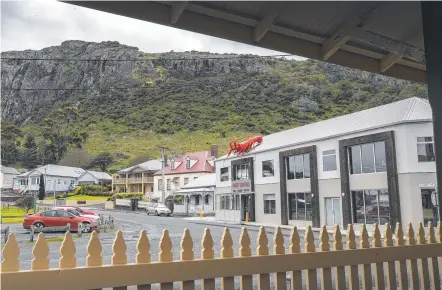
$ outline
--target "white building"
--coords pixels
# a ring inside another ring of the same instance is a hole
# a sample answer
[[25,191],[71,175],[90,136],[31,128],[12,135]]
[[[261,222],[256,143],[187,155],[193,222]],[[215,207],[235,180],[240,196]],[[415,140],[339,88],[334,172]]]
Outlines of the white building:
[[186,185],[182,186],[180,190],[179,190],[174,193],[175,201],[174,212],[179,213],[193,214],[197,214],[201,212],[201,211],[205,214],[212,214],[215,212],[214,201],[214,195],[216,180],[216,173],[210,173],[191,181]]
[[88,170],[78,177],[77,182],[78,185],[93,184],[103,184],[101,185],[113,183],[112,182],[112,177],[108,174],[104,172],[102,172],[92,171]]
[[437,217],[437,211],[431,199],[431,195],[436,185],[436,174],[431,107],[427,101],[419,98],[412,98],[339,117],[265,136],[262,143],[249,153],[239,158],[223,156],[215,161],[216,171],[216,219],[243,222],[248,211],[249,220],[264,223],[320,226],[337,224],[346,225],[350,223],[392,223],[426,222]]
[[[165,181],[165,197],[172,195],[177,191],[181,189],[181,187],[202,176],[213,173],[215,172],[214,161],[218,154],[218,146],[212,145],[211,150],[207,151],[188,153],[181,157],[175,157],[170,159],[164,169]],[[161,200],[162,196],[163,181],[162,180],[162,170],[158,170],[154,175],[154,196]]]
[[[78,178],[83,177],[85,182],[87,179],[93,179],[90,175],[94,176],[98,173],[91,171],[87,171],[81,168],[72,167],[56,165],[46,165],[18,175],[14,178],[14,183],[13,188],[14,192],[18,193],[37,192],[39,189],[40,179],[42,175],[45,180],[45,187],[46,193],[63,192],[69,192],[71,185],[78,184]],[[99,176],[103,177],[108,174],[99,172]],[[93,183],[97,184],[100,182],[95,178]],[[111,180],[110,176],[107,177]]]
[[13,178],[20,174],[19,173],[15,168],[9,167],[1,166],[0,175],[0,183],[1,181],[0,188],[3,189],[12,189],[13,187]]

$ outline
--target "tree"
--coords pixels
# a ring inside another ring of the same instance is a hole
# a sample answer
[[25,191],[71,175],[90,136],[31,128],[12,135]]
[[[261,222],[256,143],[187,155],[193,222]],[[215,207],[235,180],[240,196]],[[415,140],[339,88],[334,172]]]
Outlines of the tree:
[[102,152],[97,156],[92,159],[88,166],[88,168],[92,168],[96,167],[100,168],[103,172],[107,171],[108,166],[113,163],[114,159],[114,158],[111,153],[107,152]]
[[45,196],[45,183],[44,176],[42,173],[40,176],[39,189],[39,191],[38,196],[39,200],[44,200]]
[[129,167],[137,165],[141,163],[147,162],[148,161],[153,159],[150,156],[146,155],[139,155],[130,160],[129,164],[127,166]]
[[31,135],[27,135],[25,141],[24,145],[24,149],[20,157],[21,161],[21,165],[26,168],[31,169],[35,168],[36,166],[40,164],[38,159],[38,147],[33,136]]
[[58,165],[59,165],[84,168],[87,167],[91,160],[91,157],[86,149],[76,148],[67,153],[58,163]]
[[17,162],[19,156],[19,152],[17,147],[20,146],[18,139],[22,134],[19,128],[13,124],[7,121],[3,120],[1,122],[1,159],[3,165],[11,165]]
[[33,208],[34,204],[34,198],[31,196],[25,196],[25,197],[20,199],[15,202],[15,204],[18,208],[23,209],[26,213],[30,212],[28,211]]

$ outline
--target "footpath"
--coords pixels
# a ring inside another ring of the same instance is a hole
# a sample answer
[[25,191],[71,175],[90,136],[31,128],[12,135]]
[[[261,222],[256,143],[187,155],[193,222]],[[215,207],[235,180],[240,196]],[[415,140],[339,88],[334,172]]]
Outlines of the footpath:
[[[282,230],[291,230],[295,227],[292,225],[277,225],[264,223],[252,222],[245,223],[245,222],[240,223],[236,222],[230,222],[217,220],[212,216],[210,217],[184,217],[183,219],[191,222],[196,223],[214,226],[242,228],[243,227],[254,228],[258,231],[260,227],[264,227],[266,229],[273,229],[279,226]],[[355,236],[358,237],[361,235],[361,226],[355,226],[354,229]],[[374,228],[367,225],[368,236],[371,238],[373,233],[372,232]],[[329,226],[325,228],[329,234],[334,234],[334,227]],[[297,226],[298,232],[305,232],[307,229],[307,227]],[[342,236],[347,236],[347,230],[340,227],[340,231]],[[381,234],[382,239],[384,235],[385,226],[380,225]],[[323,228],[316,228],[312,227],[313,232],[319,233]]]

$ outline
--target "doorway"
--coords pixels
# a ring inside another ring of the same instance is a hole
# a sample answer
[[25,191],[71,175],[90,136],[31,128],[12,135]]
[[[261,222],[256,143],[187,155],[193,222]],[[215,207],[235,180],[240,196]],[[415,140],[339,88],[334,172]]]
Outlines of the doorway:
[[248,213],[248,221],[254,221],[254,198],[253,194],[242,194],[241,197],[241,221],[246,221],[246,213]]
[[328,226],[341,225],[341,199],[339,198],[325,198],[325,209],[326,225]]

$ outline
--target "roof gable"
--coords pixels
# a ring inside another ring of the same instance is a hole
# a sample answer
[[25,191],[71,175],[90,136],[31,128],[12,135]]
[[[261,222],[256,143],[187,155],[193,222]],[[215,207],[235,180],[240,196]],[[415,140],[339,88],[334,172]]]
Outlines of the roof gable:
[[[175,169],[173,169],[169,166],[166,166],[165,170],[165,174],[181,174],[185,173],[208,172],[214,172],[214,167],[209,164],[206,160],[212,160],[214,157],[210,155],[210,151],[202,151],[200,152],[188,153],[179,158],[180,162],[181,163],[176,165]],[[196,162],[189,168],[186,168],[186,162],[181,162],[181,161],[190,159]],[[154,174],[159,176],[161,173],[161,169]],[[176,158],[174,158],[174,159],[176,163]]]

